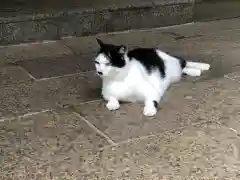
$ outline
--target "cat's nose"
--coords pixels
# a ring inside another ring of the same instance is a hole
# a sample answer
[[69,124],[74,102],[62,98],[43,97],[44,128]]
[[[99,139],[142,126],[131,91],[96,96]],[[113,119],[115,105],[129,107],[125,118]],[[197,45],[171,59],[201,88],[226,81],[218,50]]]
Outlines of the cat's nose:
[[103,73],[98,71],[97,74],[99,75],[103,75]]

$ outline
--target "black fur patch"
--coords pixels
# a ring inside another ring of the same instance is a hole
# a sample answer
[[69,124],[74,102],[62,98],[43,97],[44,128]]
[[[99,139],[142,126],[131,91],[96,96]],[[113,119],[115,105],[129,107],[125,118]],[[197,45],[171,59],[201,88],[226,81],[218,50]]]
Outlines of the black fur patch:
[[137,48],[128,52],[128,56],[130,59],[130,60],[134,58],[134,59],[138,61],[147,69],[149,73],[155,68],[158,68],[160,72],[162,77],[165,77],[165,66],[163,60],[157,55],[156,50],[157,49],[151,48]]
[[180,65],[182,69],[186,67],[186,65],[187,61],[183,58],[175,55],[173,56],[176,57],[179,61]]
[[154,107],[157,108],[158,106],[158,105],[157,101],[153,101]]
[[168,54],[171,56],[172,56],[178,59],[181,67],[182,69],[186,67],[187,62],[184,58],[174,55],[170,54],[172,53],[166,52]]
[[121,68],[125,66],[125,62],[123,54],[119,52],[120,48],[124,46],[118,46],[110,44],[106,44],[100,41],[99,40],[100,49],[98,53],[102,53],[107,56],[112,66],[118,67]]

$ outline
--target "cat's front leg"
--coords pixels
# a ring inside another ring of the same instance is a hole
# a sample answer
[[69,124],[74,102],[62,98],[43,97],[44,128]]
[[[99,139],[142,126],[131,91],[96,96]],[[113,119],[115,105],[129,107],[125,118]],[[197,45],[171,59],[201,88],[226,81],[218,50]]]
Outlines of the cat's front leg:
[[112,89],[106,88],[103,87],[102,91],[102,95],[105,101],[107,101],[106,106],[110,111],[116,110],[120,108],[120,105],[118,99],[114,94],[113,92],[112,94]]
[[119,101],[115,98],[111,97],[107,103],[106,106],[110,111],[116,110],[120,108],[120,106]]
[[106,97],[108,98],[104,97],[105,101],[106,99],[107,101],[106,107],[111,111],[112,111],[116,110],[120,108],[120,104],[118,100],[116,99],[118,98],[110,97]]

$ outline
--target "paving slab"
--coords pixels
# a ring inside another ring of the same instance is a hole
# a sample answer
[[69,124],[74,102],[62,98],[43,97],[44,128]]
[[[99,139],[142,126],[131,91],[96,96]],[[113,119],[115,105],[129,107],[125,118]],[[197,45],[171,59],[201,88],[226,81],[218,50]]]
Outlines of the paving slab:
[[195,3],[194,8],[194,20],[197,21],[211,21],[221,19],[226,19],[240,16],[239,7],[240,9],[240,2],[236,0],[203,0],[199,2],[201,3]]
[[[125,44],[130,47],[139,46],[161,46],[162,44],[166,44],[171,43],[179,45],[184,45],[184,41],[189,39],[193,39],[193,41],[199,40],[200,38],[205,37],[212,41],[213,40],[230,40],[234,42],[239,41],[240,31],[240,18],[235,18],[237,19],[224,20],[202,23],[195,23],[184,25],[157,29],[135,30],[128,31],[117,33],[102,34],[96,35],[109,43]],[[79,37],[69,38],[63,39],[63,43],[69,47],[74,50],[74,52],[79,54],[84,53],[95,52],[98,47],[96,40],[96,36],[88,36],[84,37]]]
[[[189,125],[209,121],[218,121],[222,116],[227,117],[231,114],[225,114],[231,110],[234,111],[239,111],[240,104],[238,100],[240,96],[240,88],[237,82],[226,79],[220,78],[216,79],[194,82],[188,81],[182,82],[170,88],[160,106],[159,111],[155,117],[151,118],[144,117],[142,112],[143,108],[143,104],[133,103],[123,103],[119,110],[111,112],[105,107],[105,102],[101,101],[92,103],[88,103],[83,105],[75,106],[74,110],[76,111],[84,117],[95,126],[117,142],[127,140],[130,138],[134,138],[162,132],[183,127]],[[228,102],[225,105],[224,102]]]
[[216,178],[225,179],[238,179],[240,175],[239,172],[240,165],[239,160],[239,148],[240,146],[238,134],[228,128],[217,123],[211,122],[201,124],[159,134],[123,142],[117,145],[112,145],[108,146],[108,142],[93,131],[77,116],[67,111],[60,110],[51,112],[39,114],[0,123],[1,151],[2,155],[0,159],[1,164],[0,173],[1,180],[11,180],[16,179],[25,180],[76,179],[81,179],[95,180],[99,179],[110,180],[116,179],[120,180],[149,179],[170,179],[177,180],[182,178],[189,179],[212,179]]
[[2,66],[4,67],[0,67],[0,87],[4,87],[2,86],[9,84],[14,84],[24,82],[32,81],[32,79],[25,70],[24,71],[21,67],[15,66]]
[[84,180],[95,180],[99,179],[110,180],[128,180],[149,179],[153,180],[166,179],[178,180],[183,179],[193,179],[197,180],[204,179],[239,179],[239,170],[240,166],[239,159],[239,151],[240,145],[239,140],[239,136],[234,132],[225,127],[212,123],[208,123],[200,125],[186,128],[172,132],[168,132],[157,136],[151,136],[123,143],[118,146],[104,149],[99,155],[99,159],[96,163],[98,170],[80,178]]
[[30,60],[38,58],[47,57],[53,57],[51,58],[72,54],[72,52],[69,48],[64,45],[59,41],[55,42],[47,42],[43,43],[39,42],[40,43],[26,44],[12,46],[0,47],[0,50],[1,64],[6,63],[10,63],[23,60]]
[[[221,116],[219,120],[219,122],[220,122],[226,126],[227,126],[238,133],[240,133],[240,115],[239,111],[240,107],[240,102],[239,98],[234,97],[233,93],[225,94],[225,96],[229,97],[221,100],[222,101],[221,105],[217,108],[217,111],[221,112],[222,115]],[[230,81],[234,81],[239,84],[239,87],[236,93],[240,93],[240,71],[236,71],[236,72],[229,74],[228,73],[225,77]],[[233,107],[231,108],[226,108],[228,107]],[[228,88],[231,89],[231,87]]]
[[[161,29],[155,29],[143,31],[133,31],[117,34],[105,34],[99,36],[103,41],[110,43],[127,45],[130,49],[136,47],[158,47],[163,50],[185,57],[187,60],[205,62],[210,63],[213,69],[211,77],[224,77],[221,75],[235,71],[236,71],[236,67],[239,67],[240,63],[238,56],[240,47],[240,32],[239,19],[234,19],[230,20],[225,20],[208,23],[200,23]],[[63,40],[64,43],[72,49],[75,53],[92,52],[96,52],[98,48],[94,35],[89,37],[68,39]],[[82,46],[83,42],[87,42],[85,46]]]
[[[154,29],[156,30],[153,30],[139,31],[135,30],[122,33],[111,34],[101,34],[97,36],[107,43],[122,44],[128,45],[130,47],[134,47],[147,45],[152,46],[163,43],[168,42],[173,42],[175,35],[171,33],[164,33],[163,34],[161,30]],[[87,36],[85,37],[64,38],[62,42],[69,47],[77,54],[96,52],[97,49],[98,51],[99,46],[96,41],[96,36]]]
[[231,33],[235,33],[239,34],[240,25],[239,24],[240,18],[235,18],[233,19],[223,20],[208,22],[200,22],[184,25],[180,26],[176,26],[162,29],[163,32],[174,32],[183,36],[190,37],[194,37],[194,36],[198,37],[199,35],[204,36],[211,38],[212,36],[215,37],[216,37],[217,34],[219,34],[219,38],[223,38],[233,37]]
[[[106,140],[101,137],[79,118],[70,112],[60,110],[58,111],[48,112],[16,119],[9,121],[0,122],[0,140],[1,138],[0,147],[1,152],[0,161],[0,176],[1,180],[35,180],[39,179],[44,180],[56,179],[58,177],[61,179],[66,179],[71,177],[71,173],[77,172],[78,173],[88,173],[91,169],[91,164],[100,148],[109,144]],[[88,164],[89,169],[86,168]]]
[[[224,77],[221,75],[235,71],[236,66],[240,66],[240,62],[238,56],[240,48],[240,26],[234,30],[233,29],[229,30],[224,24],[226,22],[227,25],[238,24],[236,20],[228,20],[231,22],[225,21],[212,23],[210,25],[203,23],[201,25],[197,24],[163,29],[155,29],[144,31],[132,31],[124,33],[116,34],[100,35],[101,39],[108,43],[121,44],[125,44],[131,49],[135,47],[158,47],[163,50],[170,52],[176,55],[182,56],[188,60],[195,61],[206,62],[211,64],[213,69],[210,73],[212,73],[211,77]],[[67,39],[62,40],[64,44],[72,49],[76,55],[59,58],[46,58],[40,60],[19,62],[22,66],[36,78],[43,78],[54,77],[69,74],[91,70],[94,70],[93,64],[91,64],[94,57],[99,47],[98,47],[95,36],[89,36],[91,37],[86,37]],[[74,59],[79,57],[80,61]],[[216,25],[220,30],[215,29]],[[196,35],[192,32],[196,31]],[[225,29],[222,32],[221,28]]]
[[57,57],[53,59],[51,58],[43,58],[32,60],[22,61],[18,61],[17,64],[22,67],[27,71],[34,77],[37,79],[47,78],[63,76],[71,74],[83,73],[89,71],[94,70],[94,64],[93,59],[95,54],[91,54],[87,55],[72,55],[61,57]]
[[47,80],[48,81],[37,81],[21,83],[11,84],[6,85],[1,87],[0,102],[0,117],[6,117],[18,115],[22,115],[26,113],[36,112],[54,108],[61,106],[66,106],[70,104],[77,104],[98,99],[100,98],[100,93],[101,83],[99,79],[95,74],[91,73],[84,74],[65,77]]

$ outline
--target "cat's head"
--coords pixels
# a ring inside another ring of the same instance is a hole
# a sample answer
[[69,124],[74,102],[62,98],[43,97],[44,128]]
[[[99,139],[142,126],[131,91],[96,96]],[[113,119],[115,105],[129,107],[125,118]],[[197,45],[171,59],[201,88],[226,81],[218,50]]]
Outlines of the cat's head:
[[96,40],[100,47],[100,49],[95,59],[95,67],[98,75],[101,77],[113,76],[120,72],[121,72],[122,68],[126,65],[127,61],[126,58],[127,50],[126,46],[122,45],[118,46],[119,45],[107,44],[103,43],[100,39],[97,38]]

